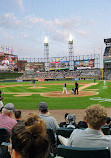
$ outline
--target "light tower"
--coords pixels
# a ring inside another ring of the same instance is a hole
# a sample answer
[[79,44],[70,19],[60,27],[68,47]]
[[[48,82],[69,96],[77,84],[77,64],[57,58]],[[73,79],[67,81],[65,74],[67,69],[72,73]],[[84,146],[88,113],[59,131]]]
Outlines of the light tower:
[[49,38],[45,37],[44,42],[44,55],[45,67],[45,71],[48,72],[49,70],[49,46],[48,39]]
[[73,48],[73,38],[71,34],[69,37],[68,45],[69,47],[69,70],[74,70],[74,60],[73,57],[74,59]]

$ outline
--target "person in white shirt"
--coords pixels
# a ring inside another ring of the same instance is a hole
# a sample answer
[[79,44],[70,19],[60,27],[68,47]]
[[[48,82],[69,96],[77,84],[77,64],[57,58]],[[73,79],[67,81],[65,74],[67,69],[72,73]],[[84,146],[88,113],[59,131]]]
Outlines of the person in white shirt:
[[2,62],[2,66],[6,66],[4,67],[9,66],[9,59],[8,61],[6,56],[5,58]]

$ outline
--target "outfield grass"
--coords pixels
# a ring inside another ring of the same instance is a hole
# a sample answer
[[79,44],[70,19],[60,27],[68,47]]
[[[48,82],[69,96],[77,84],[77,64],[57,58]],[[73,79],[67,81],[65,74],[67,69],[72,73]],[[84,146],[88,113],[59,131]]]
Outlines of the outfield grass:
[[[4,101],[3,99],[4,104],[10,102],[14,103],[15,107],[19,109],[37,109],[37,105],[42,101],[47,102],[47,105],[48,103],[50,109],[83,109],[92,104],[100,104],[106,107],[111,107],[111,82],[107,82],[106,80],[107,89],[103,89],[104,87],[104,82],[102,81],[95,81],[98,82],[98,85],[91,86],[85,89],[85,90],[90,89],[97,89],[99,90],[94,90],[100,94],[94,96],[80,97],[64,98],[60,98],[44,97],[38,94],[34,94],[31,96],[19,97],[15,97],[11,94],[5,94],[4,97]],[[0,88],[3,92],[3,88],[4,90],[4,92],[45,92],[58,91],[62,91],[62,85],[45,85],[43,84],[56,83],[64,83],[65,81],[47,81],[45,82],[37,82],[35,83],[40,84],[44,87],[46,87],[47,88],[35,89],[26,89],[29,87],[33,87],[28,83],[30,82],[18,82],[4,83],[0,83],[0,85],[16,85],[27,84],[29,85],[10,87]],[[68,83],[72,83],[72,81],[66,81],[67,82],[67,90],[71,90],[72,89],[72,85],[68,85]],[[93,80],[81,80],[83,81],[78,81],[78,83],[84,83],[88,82],[89,83],[93,82]],[[90,100],[90,98],[93,98],[97,100]],[[96,97],[100,97],[101,98],[98,98]],[[39,86],[41,85],[36,85]],[[107,99],[104,99],[105,98]]]

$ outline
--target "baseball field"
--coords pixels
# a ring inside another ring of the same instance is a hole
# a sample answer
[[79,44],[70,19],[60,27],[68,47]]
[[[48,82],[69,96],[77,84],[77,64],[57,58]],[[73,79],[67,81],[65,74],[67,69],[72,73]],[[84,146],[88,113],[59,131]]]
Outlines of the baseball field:
[[[2,91],[2,95],[4,98],[3,103],[4,101],[4,104],[11,102],[15,105],[16,109],[30,109],[32,110],[37,109],[37,105],[42,101],[47,103],[49,107],[49,109],[55,109],[53,110],[60,109],[84,109],[90,105],[93,104],[100,104],[106,107],[111,107],[111,82],[109,81],[102,81],[96,80],[95,84],[93,80],[80,80],[82,81],[78,81],[79,85],[79,94],[77,95],[73,95],[71,94],[71,90],[75,83],[75,81],[48,81],[40,82],[36,82],[36,86],[34,87],[33,83],[27,82],[6,82],[0,83],[0,90]],[[67,82],[67,86],[68,94],[63,93],[65,94],[62,95],[63,85],[66,82]]]

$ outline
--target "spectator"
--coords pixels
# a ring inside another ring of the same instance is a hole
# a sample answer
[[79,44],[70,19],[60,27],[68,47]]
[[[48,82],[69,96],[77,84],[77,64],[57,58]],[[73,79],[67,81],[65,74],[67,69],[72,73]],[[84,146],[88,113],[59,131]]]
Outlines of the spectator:
[[6,128],[9,132],[11,135],[11,129],[14,127],[17,122],[17,121],[11,118],[15,109],[14,105],[11,103],[7,103],[2,110],[2,114],[0,114],[0,128]]
[[76,129],[73,131],[68,141],[68,146],[79,147],[93,148],[100,147],[106,147],[106,146],[110,148],[111,150],[111,139],[103,134],[101,131],[101,128],[103,124],[104,126],[107,117],[107,113],[104,107],[103,107],[99,105],[92,105],[87,108],[85,112],[86,112],[86,119],[88,124],[88,128],[84,130]]
[[16,158],[46,158],[49,148],[49,141],[47,136],[45,124],[44,123],[38,116],[34,115],[30,115],[25,121],[25,124],[17,124],[13,127],[12,131],[11,140],[11,145],[8,147],[11,157]]
[[75,121],[76,119],[76,115],[74,114],[68,114],[66,118],[66,127],[69,128],[78,128],[78,126]]
[[84,115],[83,120],[84,121],[79,121],[78,125],[79,127],[80,128],[88,128],[88,126],[86,120],[86,115]]
[[110,124],[111,118],[109,117],[107,117],[106,124],[110,129],[111,127],[111,122]]
[[2,98],[0,98],[0,114],[2,110],[3,109],[3,105]]
[[24,123],[23,119],[22,121],[21,111],[15,111],[14,115],[15,113],[15,118],[18,123]]
[[58,126],[62,127],[66,127],[66,118],[69,113],[65,113],[65,117],[64,115],[65,122],[60,122],[60,125]]
[[108,125],[110,124],[111,118],[109,117],[107,117],[106,122],[107,126]]
[[0,90],[0,113],[1,113],[3,106],[4,106],[2,101],[3,99],[3,97],[1,97],[2,92]]
[[104,123],[103,127],[109,127],[110,129],[110,124],[111,118],[109,117],[107,117],[106,120],[105,125]]
[[56,129],[59,128],[58,124],[55,118],[49,115],[48,112],[48,106],[45,102],[41,102],[38,106],[40,113],[38,116],[43,120],[46,122],[46,127],[48,128],[52,128],[55,133],[56,131]]

